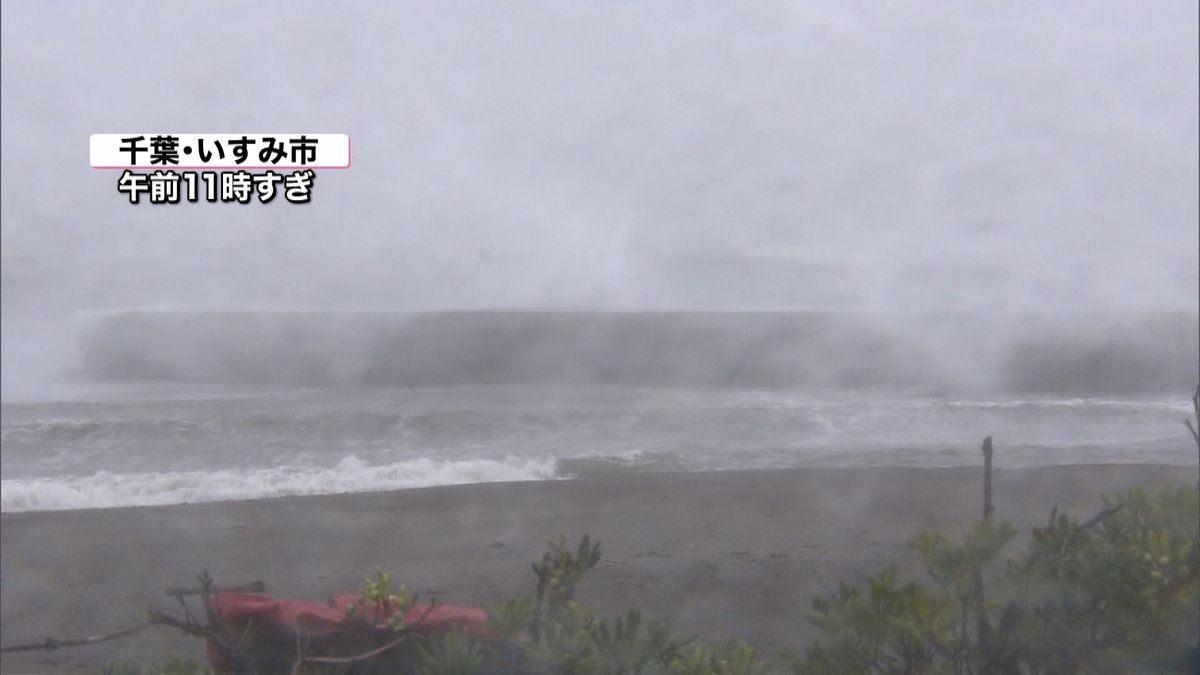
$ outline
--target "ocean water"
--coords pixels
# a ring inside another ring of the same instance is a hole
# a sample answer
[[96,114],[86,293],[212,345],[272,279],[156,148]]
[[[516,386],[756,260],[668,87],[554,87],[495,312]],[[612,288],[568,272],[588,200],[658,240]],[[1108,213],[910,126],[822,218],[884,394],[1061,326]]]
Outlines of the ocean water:
[[550,480],[608,472],[695,471],[816,466],[946,466],[979,464],[981,437],[994,435],[998,467],[1114,462],[1196,465],[1195,449],[1181,422],[1191,411],[1187,382],[1196,379],[1195,316],[1033,320],[1001,342],[981,340],[977,316],[927,321],[922,341],[914,341],[911,327],[834,314],[658,314],[499,313],[409,316],[386,313],[137,313],[100,316],[80,336],[80,359],[69,379],[42,396],[4,401],[0,408],[2,511],[9,512],[161,504],[368,491],[491,481]]

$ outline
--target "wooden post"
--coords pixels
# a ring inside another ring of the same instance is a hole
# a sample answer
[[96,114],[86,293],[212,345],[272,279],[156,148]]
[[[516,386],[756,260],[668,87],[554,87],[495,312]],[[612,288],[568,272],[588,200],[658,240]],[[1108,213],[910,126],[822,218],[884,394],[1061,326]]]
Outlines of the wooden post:
[[[981,566],[974,569],[973,588],[973,595],[976,626],[976,644],[980,652],[987,656],[991,651],[990,637],[991,633],[990,624],[985,612],[983,571]],[[992,498],[992,470],[993,448],[992,437],[988,436],[983,439],[982,448],[984,459],[984,481],[983,518],[985,522],[989,521],[993,511]]]
[[993,451],[992,436],[987,436],[983,441],[982,448],[984,459],[984,492],[983,517],[986,519],[990,517],[993,511],[992,498],[992,467]]
[[[1185,425],[1191,433],[1197,445],[1198,457],[1200,461],[1200,429],[1196,428],[1200,425],[1200,385],[1198,385],[1195,393],[1192,398],[1193,406],[1193,418],[1184,420]],[[1193,420],[1195,421],[1197,426],[1193,426]]]

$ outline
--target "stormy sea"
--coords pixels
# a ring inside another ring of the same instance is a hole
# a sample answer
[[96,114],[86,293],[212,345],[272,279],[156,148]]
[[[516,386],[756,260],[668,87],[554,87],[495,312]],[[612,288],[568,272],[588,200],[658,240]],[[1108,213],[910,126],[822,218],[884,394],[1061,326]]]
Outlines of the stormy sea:
[[184,503],[385,490],[464,483],[564,479],[602,472],[666,472],[821,466],[949,466],[978,464],[980,438],[995,435],[999,467],[1138,462],[1194,466],[1195,450],[1182,427],[1197,380],[1199,331],[1196,314],[1171,312],[1113,315],[948,313],[894,316],[822,311],[752,312],[616,312],[518,311],[407,313],[384,311],[135,311],[92,313],[79,319],[69,367],[47,390],[7,398],[0,407],[4,512]]

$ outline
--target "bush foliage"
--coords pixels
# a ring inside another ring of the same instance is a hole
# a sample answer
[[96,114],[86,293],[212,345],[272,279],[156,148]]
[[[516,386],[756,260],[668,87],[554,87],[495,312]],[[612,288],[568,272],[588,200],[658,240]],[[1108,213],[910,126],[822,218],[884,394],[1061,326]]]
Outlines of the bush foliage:
[[1200,577],[1200,490],[1182,485],[1151,494],[1136,488],[1117,499],[1109,499],[1101,518],[1083,524],[1064,515],[1054,515],[1045,527],[1034,528],[1022,553],[1002,561],[999,555],[1016,533],[1010,525],[983,520],[957,540],[924,530],[911,543],[925,567],[929,583],[899,583],[890,568],[861,587],[842,587],[836,595],[814,601],[812,619],[827,636],[789,659],[796,675],[846,673],[1007,673],[1196,672],[1200,665]]

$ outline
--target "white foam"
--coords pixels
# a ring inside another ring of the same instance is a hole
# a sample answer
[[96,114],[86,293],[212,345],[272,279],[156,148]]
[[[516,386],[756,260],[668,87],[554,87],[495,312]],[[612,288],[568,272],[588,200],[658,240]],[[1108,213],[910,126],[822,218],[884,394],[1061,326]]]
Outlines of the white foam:
[[1191,411],[1191,403],[1180,397],[1161,399],[1110,399],[1090,397],[1091,398],[1053,398],[977,400],[955,400],[933,403],[953,408],[1003,409],[1036,408],[1054,409],[1059,408],[1076,409],[1095,408],[1157,411],[1186,412]]
[[113,473],[105,471],[81,477],[0,480],[0,512],[16,512],[175,504],[305,495],[367,492],[455,484],[552,479],[556,477],[556,461],[550,458],[507,457],[501,460],[479,459],[448,461],[423,458],[373,466],[351,454],[332,467],[298,467],[284,466],[261,469],[146,473]]

